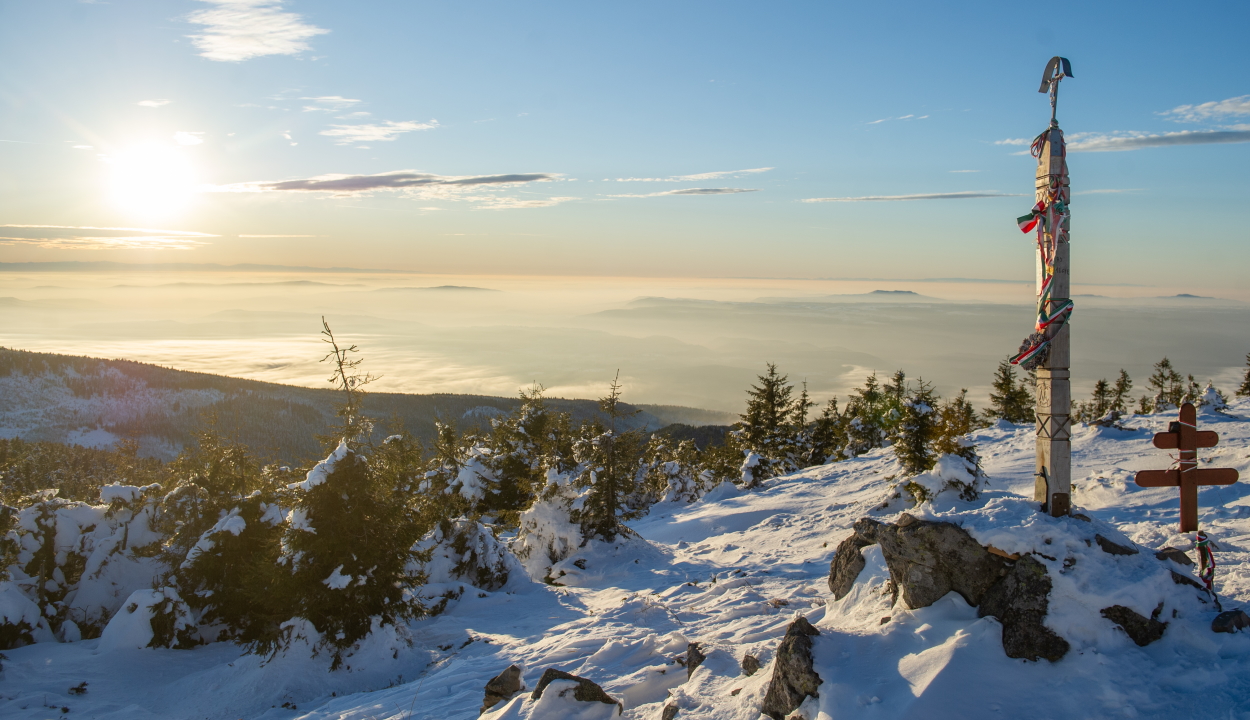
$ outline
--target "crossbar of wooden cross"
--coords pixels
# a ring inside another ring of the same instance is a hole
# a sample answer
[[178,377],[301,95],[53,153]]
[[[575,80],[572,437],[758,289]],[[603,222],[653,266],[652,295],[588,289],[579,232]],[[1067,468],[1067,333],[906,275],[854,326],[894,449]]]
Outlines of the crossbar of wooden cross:
[[1199,431],[1196,426],[1196,412],[1192,403],[1185,403],[1180,407],[1179,420],[1170,423],[1168,432],[1157,433],[1153,440],[1154,447],[1179,450],[1175,468],[1167,470],[1149,470],[1137,472],[1135,482],[1141,487],[1180,487],[1180,533],[1193,532],[1198,530],[1198,510],[1197,493],[1199,485],[1230,485],[1237,482],[1239,475],[1237,470],[1229,468],[1197,468],[1197,449],[1215,447],[1219,440],[1218,433],[1211,431]]

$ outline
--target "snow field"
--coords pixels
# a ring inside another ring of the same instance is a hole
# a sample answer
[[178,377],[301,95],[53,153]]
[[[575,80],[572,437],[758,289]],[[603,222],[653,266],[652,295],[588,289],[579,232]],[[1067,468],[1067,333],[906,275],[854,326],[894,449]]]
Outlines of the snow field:
[[[43,720],[70,708],[69,717],[354,720],[476,719],[486,681],[514,662],[530,690],[547,666],[589,678],[625,704],[623,718],[652,720],[670,703],[679,706],[678,718],[755,720],[772,671],[773,652],[795,614],[804,614],[821,632],[813,646],[821,693],[798,711],[811,720],[838,718],[1250,718],[1250,634],[1213,634],[1208,628],[1215,611],[1198,603],[1191,588],[1176,584],[1150,550],[1166,545],[1185,548],[1189,541],[1175,533],[1179,505],[1175,489],[1140,489],[1131,482],[1135,470],[1166,467],[1172,460],[1149,443],[1171,416],[1130,417],[1135,432],[1078,425],[1074,437],[1075,505],[1093,521],[1047,519],[1032,510],[1033,429],[1002,424],[974,435],[990,484],[980,500],[968,503],[943,497],[916,510],[891,502],[897,469],[890,450],[768,481],[750,492],[723,485],[695,504],[662,503],[631,525],[640,537],[584,546],[551,570],[561,587],[514,576],[498,591],[474,588],[449,574],[451,557],[443,560],[439,589],[460,591],[442,615],[375,632],[332,674],[327,657],[313,655],[311,627],[293,629],[308,640],[271,659],[242,655],[239,648],[221,642],[189,650],[133,649],[96,640],[37,644],[8,651],[0,681],[0,717]],[[923,518],[960,522],[977,540],[1008,552],[1043,551],[1053,585],[1047,624],[1073,645],[1057,664],[1008,659],[1002,651],[1000,627],[954,594],[918,611],[892,605],[883,558],[875,545],[863,550],[867,565],[849,595],[834,602],[825,581],[833,551],[860,516],[892,521],[903,509]],[[1219,545],[1216,587],[1225,608],[1250,607],[1250,425],[1250,403],[1239,400],[1229,411],[1240,418],[1201,413],[1199,427],[1220,432],[1220,446],[1198,454],[1206,463],[1240,470],[1243,483],[1200,491],[1201,524]],[[534,703],[526,691],[484,716],[490,719],[615,718],[615,706],[571,703],[557,681]],[[1148,617],[1161,599],[1168,627],[1161,641],[1139,648],[1097,610],[1118,603]],[[675,659],[691,641],[700,642],[708,659],[691,675]],[[1142,552],[1115,557],[1084,541],[1096,533]],[[739,667],[748,652],[764,665],[750,678]],[[25,613],[0,592],[0,611]],[[68,688],[87,680],[86,695],[70,695]]]

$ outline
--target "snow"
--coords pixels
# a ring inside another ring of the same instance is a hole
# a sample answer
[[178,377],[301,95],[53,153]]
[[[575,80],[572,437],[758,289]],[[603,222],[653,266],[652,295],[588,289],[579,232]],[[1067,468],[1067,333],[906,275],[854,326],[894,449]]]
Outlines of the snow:
[[338,565],[326,579],[322,581],[329,589],[343,589],[349,586],[354,580],[353,576],[342,574],[343,565]]
[[[1151,550],[1168,545],[1185,548],[1190,539],[1175,533],[1179,502],[1174,488],[1137,488],[1131,474],[1172,462],[1149,441],[1175,414],[1125,417],[1130,430],[1081,425],[1074,427],[1074,504],[1089,520],[1040,516],[1033,503],[1034,428],[1001,423],[974,434],[988,485],[975,502],[944,492],[928,505],[883,504],[896,490],[898,466],[890,449],[764,482],[750,491],[724,483],[695,503],[659,503],[631,526],[638,536],[585,544],[566,513],[575,496],[559,476],[551,478],[549,499],[526,515],[531,528],[512,547],[532,547],[525,570],[496,591],[467,587],[466,579],[449,577],[463,592],[442,614],[395,628],[378,628],[331,674],[327,657],[313,653],[317,635],[304,620],[288,624],[296,643],[274,658],[253,656],[226,642],[188,649],[138,648],[144,635],[132,612],[99,640],[36,644],[8,650],[0,683],[0,717],[42,720],[69,706],[71,717],[347,720],[476,719],[485,683],[513,662],[523,668],[524,686],[532,688],[548,666],[589,678],[623,703],[625,720],[653,720],[666,704],[678,705],[680,719],[757,720],[778,641],[799,613],[821,630],[812,648],[823,685],[799,712],[806,718],[1205,718],[1250,719],[1250,633],[1214,634],[1208,629],[1215,610],[1198,602],[1191,587],[1175,584]],[[932,606],[913,611],[892,603],[880,548],[863,549],[866,566],[848,595],[834,602],[825,582],[832,553],[859,517],[893,520],[901,512],[960,524],[979,540],[1007,552],[1044,552],[1053,587],[1047,624],[1073,645],[1060,662],[1011,660],[1002,653],[1000,625],[952,594]],[[1200,523],[1218,544],[1216,586],[1225,609],[1250,606],[1250,484],[1200,489]],[[1220,446],[1198,452],[1204,466],[1231,467],[1250,475],[1250,402],[1238,398],[1224,414],[1203,410],[1198,426],[1220,433]],[[535,703],[527,691],[496,707],[486,718],[615,718],[614,706],[572,703],[557,681]],[[1161,640],[1140,648],[1097,612],[1110,604],[1123,604],[1148,617],[1160,599],[1169,625]],[[84,532],[91,509],[64,507],[67,540],[79,533],[101,548],[115,530]],[[692,640],[701,643],[708,658],[690,678],[675,660]],[[1115,557],[1085,543],[1097,535],[1142,552]],[[748,652],[764,665],[750,678],[739,667]],[[67,688],[88,680],[88,694],[71,697]],[[936,469],[935,477],[957,474],[953,467]]]
[[347,456],[349,450],[345,439],[340,441],[339,445],[326,459],[319,462],[308,472],[305,481],[288,485],[288,489],[300,489],[304,491],[308,491],[324,482],[334,471],[336,464]]

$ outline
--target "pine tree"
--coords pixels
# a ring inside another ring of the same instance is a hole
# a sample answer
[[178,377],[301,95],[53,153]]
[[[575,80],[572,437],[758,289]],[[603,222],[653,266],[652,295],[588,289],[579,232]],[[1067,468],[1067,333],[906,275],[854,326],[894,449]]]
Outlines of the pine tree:
[[864,387],[852,391],[844,415],[846,419],[846,454],[851,457],[856,457],[876,448],[883,446],[896,419],[892,422],[887,422],[887,416],[893,409],[881,389],[875,373],[866,378]]
[[808,465],[820,465],[844,459],[845,437],[845,424],[838,408],[837,396],[830,399],[820,415],[815,420],[810,431],[807,455],[804,462]]
[[483,511],[493,516],[497,525],[507,528],[517,528],[520,514],[529,507],[546,484],[546,473],[549,468],[561,473],[571,469],[573,436],[569,413],[552,412],[546,404],[541,385],[520,392],[521,406],[506,418],[493,421],[490,435],[486,442],[489,452],[488,464],[496,480],[496,488],[483,500]]
[[1129,394],[1133,388],[1133,383],[1127,372],[1122,368],[1112,390],[1111,410],[1117,411],[1123,414],[1127,414],[1129,410],[1127,403]]
[[1182,376],[1174,369],[1169,359],[1165,357],[1155,365],[1153,373],[1148,380],[1148,386],[1155,390],[1154,399],[1150,402],[1152,412],[1162,412],[1180,405],[1185,391]]
[[895,453],[905,475],[915,475],[926,472],[932,468],[937,459],[933,445],[940,433],[940,422],[937,405],[939,399],[931,385],[921,379],[914,390],[902,403],[902,416],[892,438]]
[[1001,419],[1014,423],[1026,423],[1034,419],[1031,396],[1023,383],[1017,383],[1015,369],[1007,360],[1000,362],[996,371],[989,398],[991,405],[987,412],[988,418]]
[[595,537],[610,542],[620,534],[633,534],[622,522],[642,516],[647,509],[630,500],[638,496],[642,470],[642,456],[645,441],[641,430],[622,430],[623,421],[637,412],[628,410],[621,401],[621,386],[615,378],[610,385],[609,394],[599,400],[600,409],[608,423],[595,420],[585,423],[580,430],[575,452],[582,468],[576,483],[586,491],[582,507],[573,514],[573,519],[580,524],[585,539]]
[[1235,394],[1238,397],[1250,397],[1250,353],[1247,353],[1246,360],[1247,369],[1242,382]]
[[789,384],[787,376],[779,374],[775,364],[769,363],[766,374],[758,376],[759,384],[749,388],[746,411],[741,416],[734,435],[736,446],[740,448],[746,460],[741,467],[742,483],[752,488],[765,479],[796,470],[800,467],[800,458],[807,413],[812,405],[804,389],[799,398],[792,398],[794,387]]

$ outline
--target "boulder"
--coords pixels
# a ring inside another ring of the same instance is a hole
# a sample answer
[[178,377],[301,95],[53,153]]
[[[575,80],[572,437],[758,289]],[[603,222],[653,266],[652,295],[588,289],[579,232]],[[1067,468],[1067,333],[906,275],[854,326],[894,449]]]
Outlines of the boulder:
[[[916,609],[930,606],[952,591],[959,593],[971,606],[979,605],[988,590],[1003,578],[1012,564],[1011,560],[994,555],[980,545],[960,527],[952,523],[920,520],[904,512],[894,526],[868,521],[877,527],[870,527],[863,518],[855,524],[856,531],[865,537],[874,538],[880,546],[893,582],[909,608]],[[870,534],[861,531],[861,523]]]
[[744,675],[749,677],[754,675],[760,669],[761,665],[758,659],[752,655],[745,653],[741,665]]
[[677,716],[679,709],[677,705],[670,704],[663,707],[661,716],[661,720],[674,720]]
[[1124,606],[1114,605],[1099,611],[1103,617],[1115,623],[1139,646],[1143,647],[1161,638],[1167,626],[1167,622],[1161,622],[1154,618],[1147,618]]
[[696,642],[692,642],[688,644],[686,659],[687,679],[692,676],[694,671],[706,660],[706,656],[701,649],[700,643]]
[[1194,562],[1186,553],[1174,547],[1166,546],[1155,553],[1156,558],[1160,560],[1170,560],[1186,567],[1194,566]]
[[1235,609],[1228,611],[1222,612],[1213,620],[1211,628],[1215,632],[1233,633],[1239,630],[1250,627],[1250,615],[1248,615],[1240,609]]
[[838,545],[830,565],[828,584],[835,599],[842,599],[850,590],[866,563],[860,551],[865,547],[876,543],[875,537],[871,539],[860,532],[861,526],[872,529],[872,534],[875,535],[875,528],[867,523],[880,524],[868,518],[863,518],[855,524],[855,531]]
[[818,689],[822,681],[813,668],[812,637],[821,634],[804,617],[799,616],[791,624],[776,653],[774,671],[760,711],[774,720],[783,720],[787,715],[800,706],[807,696],[818,697]]
[[1018,560],[1010,572],[984,594],[978,612],[981,617],[994,616],[1003,624],[1003,649],[1009,657],[1035,660],[1042,658],[1055,662],[1064,656],[1070,648],[1069,643],[1042,624],[1048,611],[1049,595],[1052,585],[1046,567],[1030,555],[1025,555]]
[[1134,555],[1138,553],[1137,549],[1116,543],[1099,534],[1095,534],[1095,540],[1101,549],[1109,554],[1125,556],[1130,555]]
[[541,698],[544,691],[550,683],[556,680],[567,680],[576,682],[577,686],[573,690],[573,699],[582,702],[598,702],[618,706],[618,715],[623,709],[621,702],[611,697],[598,685],[591,680],[573,675],[554,668],[548,668],[544,672],[531,695],[531,700],[537,700]]
[[523,685],[521,681],[522,669],[514,664],[507,668],[487,683],[484,688],[484,698],[482,707],[479,714],[483,713],[501,702],[505,702],[510,699],[523,689]]

